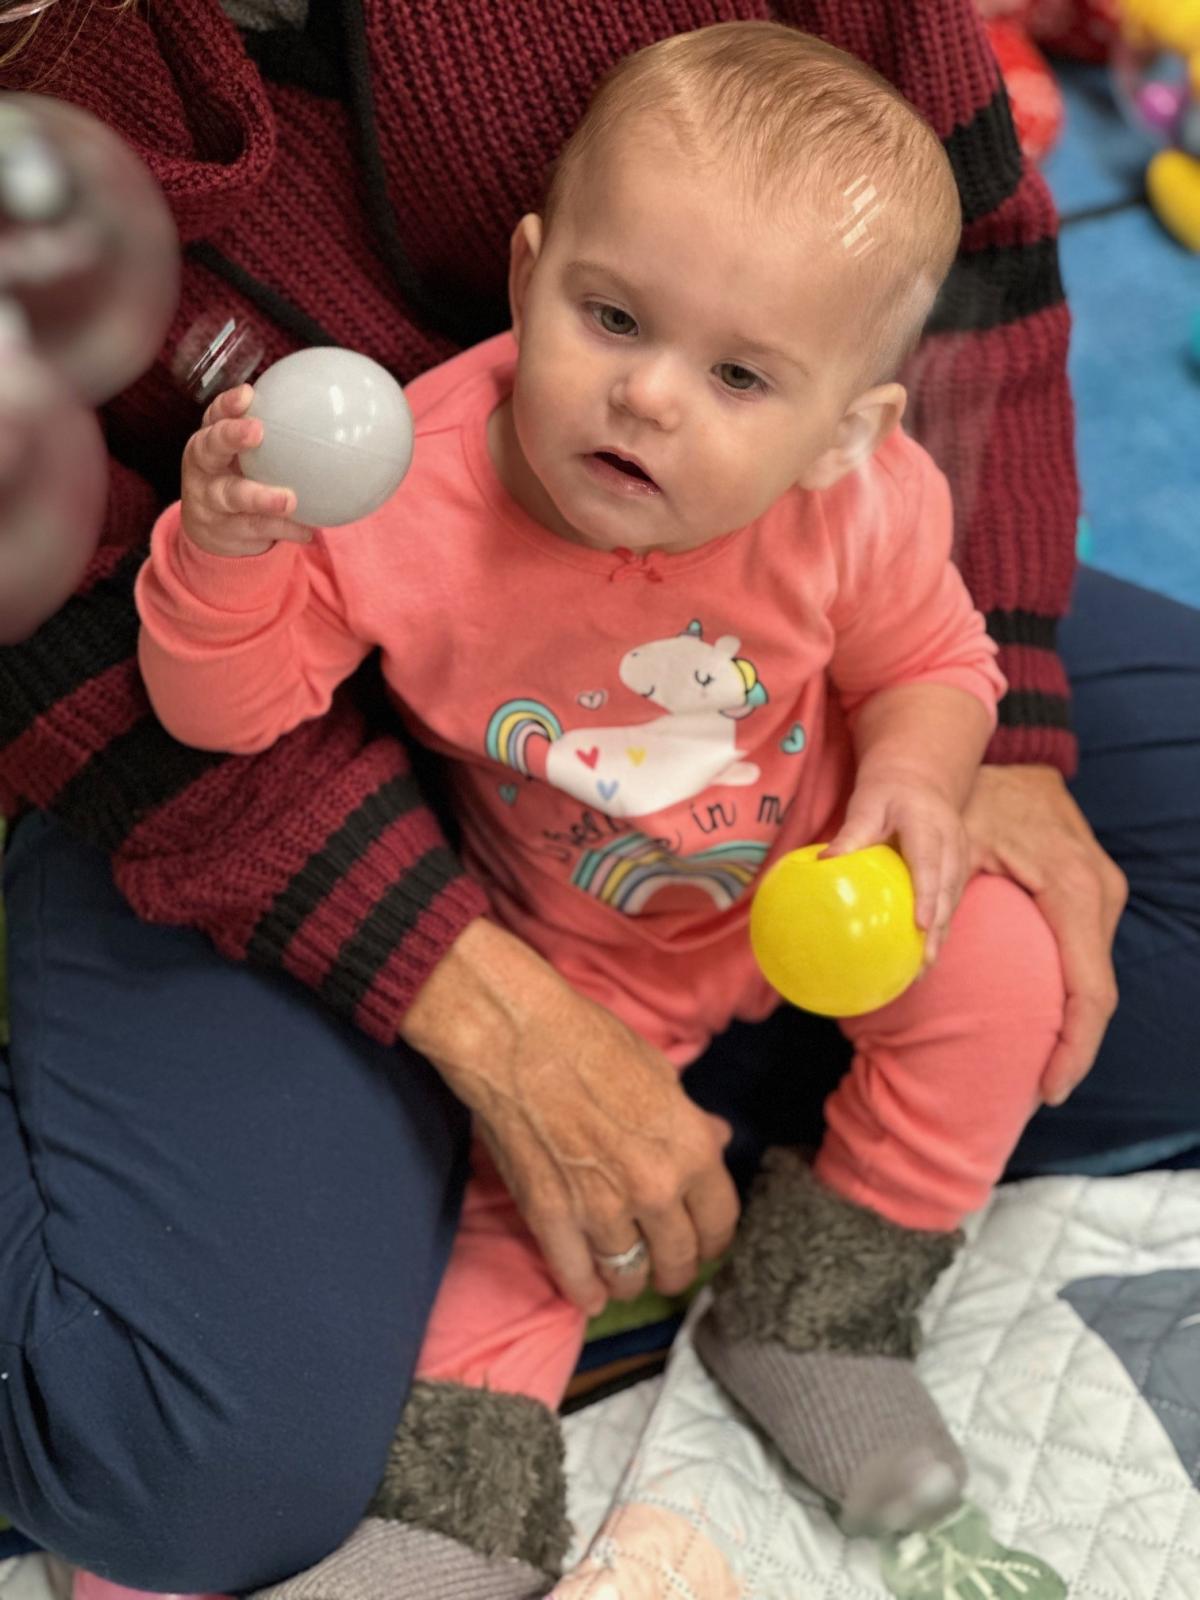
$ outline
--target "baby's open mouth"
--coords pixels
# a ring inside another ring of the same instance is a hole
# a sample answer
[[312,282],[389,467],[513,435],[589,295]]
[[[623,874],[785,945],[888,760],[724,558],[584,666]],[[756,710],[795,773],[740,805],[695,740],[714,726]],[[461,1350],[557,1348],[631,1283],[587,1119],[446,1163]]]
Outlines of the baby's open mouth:
[[629,476],[647,483],[653,484],[654,480],[637,464],[611,452],[605,451],[598,451],[594,454],[600,460]]

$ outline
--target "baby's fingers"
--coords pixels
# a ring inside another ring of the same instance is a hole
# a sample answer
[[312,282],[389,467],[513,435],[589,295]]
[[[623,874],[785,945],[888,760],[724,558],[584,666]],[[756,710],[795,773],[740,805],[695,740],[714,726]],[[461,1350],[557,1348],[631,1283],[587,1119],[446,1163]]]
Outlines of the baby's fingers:
[[945,840],[942,849],[941,863],[932,922],[927,934],[925,950],[925,965],[932,965],[945,941],[953,915],[962,896],[967,872],[967,857],[965,841],[952,837]]
[[217,524],[220,531],[213,536],[221,542],[216,553],[240,555],[261,553],[270,543],[281,541],[305,545],[312,543],[314,536],[314,528],[284,517],[265,515],[243,515]]
[[240,452],[261,445],[263,434],[262,422],[253,418],[232,418],[218,421],[202,428],[189,439],[184,454],[184,473],[195,472],[208,477],[230,472],[236,465],[236,459]]
[[919,927],[928,934],[936,925],[942,881],[943,851],[941,838],[937,829],[928,826],[911,824],[900,829],[898,841],[901,853],[909,869],[913,881],[915,905],[915,919]]
[[310,526],[283,517],[265,516],[252,516],[244,519],[248,535],[254,540],[266,540],[291,542],[301,545],[312,544],[316,531]]
[[296,498],[293,492],[286,488],[263,485],[243,477],[226,474],[206,479],[203,492],[204,503],[211,514],[225,516],[282,518],[290,516],[296,509]]
[[242,384],[232,389],[222,392],[210,404],[203,415],[202,426],[206,427],[224,419],[242,416],[252,401],[254,390],[249,384]]

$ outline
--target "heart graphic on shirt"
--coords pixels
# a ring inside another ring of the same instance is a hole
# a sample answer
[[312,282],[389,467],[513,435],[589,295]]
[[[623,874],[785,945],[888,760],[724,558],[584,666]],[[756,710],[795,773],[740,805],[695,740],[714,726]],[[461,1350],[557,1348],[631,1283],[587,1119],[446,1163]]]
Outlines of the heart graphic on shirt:
[[615,795],[619,788],[619,782],[615,780],[608,781],[604,780],[598,780],[597,784],[597,788],[601,798],[606,802],[611,800]]
[[499,784],[499,793],[501,798],[507,805],[511,806],[515,804],[518,797],[519,790],[517,785],[509,783]]
[[578,703],[586,709],[591,710],[600,709],[607,699],[607,692],[601,689],[582,692],[577,696]]
[[792,755],[801,753],[806,747],[806,733],[802,724],[796,723],[780,744],[781,750],[786,754]]
[[591,769],[594,769],[598,760],[599,752],[598,747],[592,747],[588,750],[576,750],[575,753],[580,760]]
[[640,766],[644,760],[647,752],[643,746],[636,748],[627,748],[626,753],[631,761],[636,766]]

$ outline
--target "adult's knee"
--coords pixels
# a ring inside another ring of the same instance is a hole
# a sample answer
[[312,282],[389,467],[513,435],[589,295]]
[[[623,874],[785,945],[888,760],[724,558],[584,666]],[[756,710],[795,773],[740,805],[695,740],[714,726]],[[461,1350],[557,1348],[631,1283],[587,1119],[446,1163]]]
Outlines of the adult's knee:
[[64,1558],[133,1588],[176,1593],[233,1592],[267,1585],[308,1567],[338,1546],[360,1518],[375,1489],[400,1403],[365,1393],[349,1404],[345,1383],[325,1384],[320,1370],[283,1371],[217,1392],[95,1306],[82,1312],[68,1328],[16,1361],[6,1358],[12,1437],[4,1440],[8,1462],[0,1503],[26,1533]]

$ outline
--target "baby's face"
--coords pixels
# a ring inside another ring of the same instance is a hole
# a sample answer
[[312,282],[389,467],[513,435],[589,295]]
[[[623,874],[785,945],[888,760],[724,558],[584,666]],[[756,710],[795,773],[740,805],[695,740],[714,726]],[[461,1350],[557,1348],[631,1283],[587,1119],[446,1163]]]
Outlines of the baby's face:
[[796,483],[806,483],[832,445],[856,384],[859,345],[845,254],[827,221],[776,223],[740,200],[732,181],[696,170],[663,138],[636,152],[630,143],[591,159],[542,239],[536,219],[527,218],[514,249],[514,302],[520,353],[511,413],[510,450],[519,459],[508,475],[520,499],[554,531],[595,548],[688,550],[750,522]]

